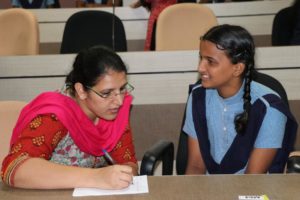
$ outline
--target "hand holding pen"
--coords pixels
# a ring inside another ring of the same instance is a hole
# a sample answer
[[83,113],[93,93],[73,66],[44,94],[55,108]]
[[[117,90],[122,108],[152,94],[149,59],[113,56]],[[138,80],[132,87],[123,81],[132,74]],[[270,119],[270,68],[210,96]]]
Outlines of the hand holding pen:
[[92,179],[92,185],[87,186],[89,187],[93,187],[105,189],[121,189],[126,188],[132,183],[133,179],[132,168],[129,166],[125,165],[121,165],[115,164],[117,165],[110,165],[106,167],[98,168],[93,170]]
[[131,167],[126,165],[118,165],[111,155],[104,149],[102,149],[103,155],[107,161],[110,165],[110,166],[102,168],[99,168],[105,171],[104,172],[103,176],[107,177],[105,178],[107,182],[107,183],[110,187],[107,189],[116,189],[125,188],[129,186],[132,183],[133,179],[133,172]]
[[115,165],[117,163],[115,161],[108,152],[104,149],[102,149],[102,151],[104,154],[104,156],[109,164],[111,165]]

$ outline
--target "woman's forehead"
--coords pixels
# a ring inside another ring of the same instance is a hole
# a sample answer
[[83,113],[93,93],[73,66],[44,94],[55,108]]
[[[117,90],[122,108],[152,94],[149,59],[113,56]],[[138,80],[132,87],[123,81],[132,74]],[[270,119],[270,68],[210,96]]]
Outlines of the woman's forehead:
[[101,75],[98,79],[96,84],[97,86],[106,85],[115,85],[124,84],[125,81],[126,83],[126,75],[124,71],[120,72],[112,70],[110,70],[104,74]]

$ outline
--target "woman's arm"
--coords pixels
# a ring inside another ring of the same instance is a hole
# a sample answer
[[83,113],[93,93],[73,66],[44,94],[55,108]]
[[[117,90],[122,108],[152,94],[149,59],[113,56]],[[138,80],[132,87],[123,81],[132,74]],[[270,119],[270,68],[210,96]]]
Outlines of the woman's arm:
[[31,121],[22,132],[18,139],[11,148],[10,152],[4,160],[3,162],[2,169],[3,181],[8,184],[13,186],[27,188],[47,189],[58,188],[88,187],[95,187],[111,189],[119,189],[128,186],[128,182],[131,182],[133,172],[132,167],[118,165],[97,169],[82,168],[57,164],[48,161],[51,157],[53,151],[61,139],[66,135],[67,131],[61,122],[52,114],[38,116]]
[[142,0],[138,0],[130,4],[130,7],[133,8],[137,8],[142,6],[145,7],[149,12],[151,9],[151,1]]
[[106,5],[109,6],[113,6],[113,2],[115,7],[120,6],[121,6],[121,0],[114,0],[114,3],[113,0],[108,0]]
[[115,165],[102,168],[95,169],[61,165],[39,158],[30,158],[20,165],[16,171],[14,178],[14,186],[24,188],[47,189],[67,188],[84,187],[90,187],[106,189],[119,189],[128,187],[132,180],[132,168],[128,166],[122,165]]
[[142,1],[138,0],[134,2],[132,2],[129,6],[132,8],[137,8],[142,6],[141,2]]
[[199,146],[198,140],[188,136],[188,157],[187,166],[185,174],[205,174],[206,172],[206,167],[202,158],[201,152]]

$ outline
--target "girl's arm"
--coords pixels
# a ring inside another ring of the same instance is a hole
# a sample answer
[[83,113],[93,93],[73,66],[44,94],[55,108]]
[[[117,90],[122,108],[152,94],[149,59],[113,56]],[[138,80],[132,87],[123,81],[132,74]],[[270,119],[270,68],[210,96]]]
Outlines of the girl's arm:
[[188,157],[187,166],[185,174],[205,174],[206,172],[206,167],[202,158],[202,157],[199,146],[198,140],[188,136]]
[[254,145],[254,148],[251,153],[245,173],[266,173],[270,167],[274,158],[275,158],[277,152],[279,148],[281,148],[285,132],[285,128],[287,120],[286,116],[278,110],[271,107],[269,107],[264,118]]
[[273,160],[274,159],[277,152],[277,149],[265,148],[255,148],[252,152],[249,160],[248,165],[245,172],[247,174],[257,174],[266,173],[271,165]]

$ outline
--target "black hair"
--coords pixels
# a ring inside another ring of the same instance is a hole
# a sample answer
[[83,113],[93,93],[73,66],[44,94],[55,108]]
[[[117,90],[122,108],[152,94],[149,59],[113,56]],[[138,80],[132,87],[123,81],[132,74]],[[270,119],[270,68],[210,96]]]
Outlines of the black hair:
[[76,57],[71,72],[67,75],[65,83],[67,87],[70,91],[71,95],[75,96],[75,91],[74,86],[77,82],[81,83],[86,90],[86,86],[91,87],[97,84],[97,83],[103,75],[107,74],[110,69],[117,72],[122,72],[127,73],[127,69],[124,63],[120,57],[113,51],[103,46],[95,46],[90,48],[80,51]]
[[241,76],[245,79],[243,100],[244,100],[243,108],[243,112],[236,115],[234,121],[236,130],[238,134],[243,134],[247,126],[251,105],[250,85],[252,80],[252,75],[254,70],[255,61],[254,63],[255,48],[252,36],[250,34],[247,30],[240,26],[224,24],[225,25],[219,25],[212,28],[200,39],[205,40],[215,43],[217,48],[224,51],[227,56],[231,61],[231,64],[244,63],[245,69]]

